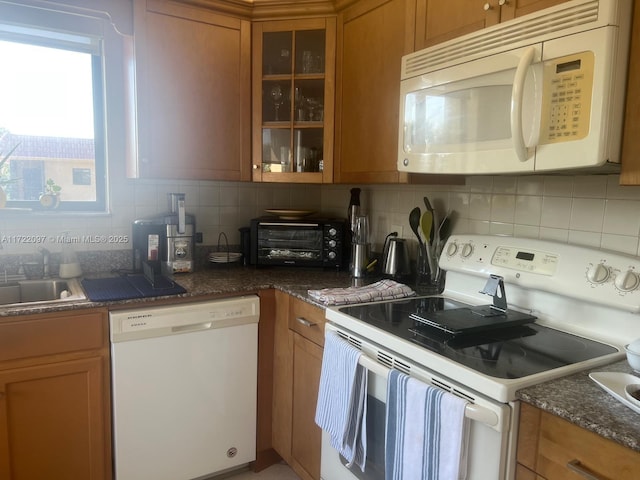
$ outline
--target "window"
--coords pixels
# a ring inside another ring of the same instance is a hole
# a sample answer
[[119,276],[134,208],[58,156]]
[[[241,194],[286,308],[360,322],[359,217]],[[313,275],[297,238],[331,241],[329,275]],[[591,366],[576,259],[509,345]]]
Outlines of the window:
[[45,190],[46,183],[51,180],[61,187],[59,210],[102,211],[106,210],[106,146],[104,92],[103,20],[94,17],[75,15],[66,11],[54,12],[27,5],[16,5],[0,1],[0,55],[3,71],[0,81],[0,156],[13,152],[0,172],[0,178],[9,199],[6,206],[40,208],[39,197]]

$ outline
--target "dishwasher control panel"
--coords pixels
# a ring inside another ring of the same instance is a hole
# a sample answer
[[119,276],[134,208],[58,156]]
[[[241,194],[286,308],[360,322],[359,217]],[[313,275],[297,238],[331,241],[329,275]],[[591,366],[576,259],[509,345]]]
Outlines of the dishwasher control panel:
[[110,334],[112,343],[184,333],[233,326],[250,323],[257,323],[259,318],[259,297],[252,295],[226,299],[146,308],[140,308],[110,312]]

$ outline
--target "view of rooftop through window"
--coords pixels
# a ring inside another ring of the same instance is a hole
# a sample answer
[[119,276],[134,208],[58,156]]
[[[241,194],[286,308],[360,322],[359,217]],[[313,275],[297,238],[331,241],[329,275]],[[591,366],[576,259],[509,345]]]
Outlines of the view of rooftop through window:
[[96,177],[96,156],[94,94],[97,84],[94,75],[101,74],[101,69],[95,66],[100,63],[100,57],[89,53],[54,47],[0,40],[0,56],[3,73],[0,77],[0,159],[16,147],[9,159],[0,170],[0,181],[4,186],[9,201],[15,205],[38,201],[40,195],[45,192],[47,180],[51,180],[61,187],[60,196],[62,204],[70,202],[95,202],[97,198]]

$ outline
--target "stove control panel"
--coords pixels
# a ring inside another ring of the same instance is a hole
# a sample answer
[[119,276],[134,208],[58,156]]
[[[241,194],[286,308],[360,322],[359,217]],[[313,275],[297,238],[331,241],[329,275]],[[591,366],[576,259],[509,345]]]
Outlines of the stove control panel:
[[517,270],[530,272],[545,275],[554,275],[558,264],[558,255],[551,253],[539,251],[531,249],[523,249],[504,246],[499,246],[494,252],[493,257],[491,261],[492,265],[497,265]]
[[505,282],[527,288],[532,288],[602,304],[633,312],[640,312],[640,258],[616,252],[581,246],[542,240],[498,236],[470,235],[453,235],[449,238],[440,258],[440,267],[444,270],[457,271],[484,277],[493,274],[503,276]]

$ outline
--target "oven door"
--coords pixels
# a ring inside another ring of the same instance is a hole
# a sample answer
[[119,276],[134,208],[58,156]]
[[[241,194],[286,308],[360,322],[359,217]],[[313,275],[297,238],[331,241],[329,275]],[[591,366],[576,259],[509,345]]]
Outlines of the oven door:
[[372,343],[358,337],[344,328],[327,323],[325,327],[327,331],[333,330],[363,352],[360,362],[368,369],[367,424],[367,455],[364,473],[355,465],[349,470],[345,465],[345,461],[331,445],[328,434],[322,433],[321,476],[322,480],[385,480],[385,437],[387,376],[389,368],[395,368],[424,382],[448,391],[466,399],[470,404],[467,408],[467,415],[471,420],[468,453],[467,480],[508,479],[507,468],[509,456],[513,456],[514,444],[512,423],[516,420],[510,405],[492,401],[476,393],[460,387],[444,377],[438,376]]

